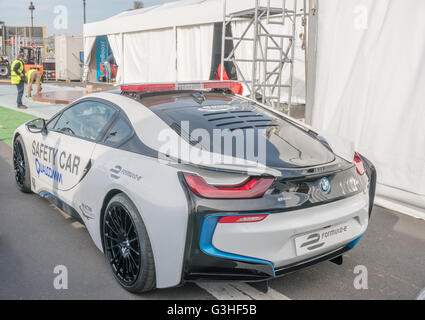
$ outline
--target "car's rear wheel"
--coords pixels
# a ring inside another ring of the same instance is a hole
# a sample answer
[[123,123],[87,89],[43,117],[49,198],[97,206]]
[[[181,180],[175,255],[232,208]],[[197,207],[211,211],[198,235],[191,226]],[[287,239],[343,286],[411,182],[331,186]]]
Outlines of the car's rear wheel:
[[110,201],[105,211],[103,222],[103,235],[105,254],[111,266],[114,276],[123,288],[133,293],[146,292],[154,289],[156,285],[155,276],[155,268],[153,255],[149,238],[147,233],[146,228],[136,207],[126,195],[121,193],[114,196]]
[[20,136],[15,139],[14,143],[13,154],[13,162],[14,166],[15,178],[16,183],[19,190],[26,193],[30,193],[31,191],[30,176],[30,172],[28,160],[26,155],[25,148],[22,138]]

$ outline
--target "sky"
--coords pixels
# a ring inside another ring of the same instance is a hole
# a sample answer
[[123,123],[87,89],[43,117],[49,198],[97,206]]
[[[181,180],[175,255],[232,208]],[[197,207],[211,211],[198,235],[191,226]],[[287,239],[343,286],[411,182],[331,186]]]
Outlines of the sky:
[[[35,7],[34,14],[34,26],[46,26],[47,35],[60,34],[82,34],[83,30],[83,9],[82,0],[32,0]],[[92,22],[105,19],[133,7],[134,0],[86,0],[86,12],[87,22]],[[30,26],[31,22],[29,6],[31,1],[23,0],[0,0],[0,21],[4,21],[7,25]],[[145,7],[170,2],[176,0],[143,0]]]

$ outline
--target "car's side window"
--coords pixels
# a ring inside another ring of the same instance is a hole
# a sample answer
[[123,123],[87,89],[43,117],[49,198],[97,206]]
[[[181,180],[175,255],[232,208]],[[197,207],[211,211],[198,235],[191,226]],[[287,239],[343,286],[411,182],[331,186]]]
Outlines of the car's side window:
[[47,130],[51,130],[54,129],[55,125],[57,121],[61,115],[60,113],[59,115],[57,115],[53,118],[50,120],[49,121],[47,125]]
[[94,141],[98,139],[106,124],[110,121],[117,111],[114,108],[97,101],[92,101],[83,101],[75,105],[64,111],[54,127],[54,131],[62,132],[77,137],[92,140]]
[[127,139],[130,137],[133,131],[132,129],[126,120],[121,116],[119,116],[108,131],[105,136],[103,141],[106,145],[113,146],[113,147],[118,146],[123,143]]

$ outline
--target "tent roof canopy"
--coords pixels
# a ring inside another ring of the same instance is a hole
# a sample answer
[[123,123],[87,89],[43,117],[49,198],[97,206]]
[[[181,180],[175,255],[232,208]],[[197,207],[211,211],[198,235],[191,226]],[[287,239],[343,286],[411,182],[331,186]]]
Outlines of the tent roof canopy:
[[177,1],[140,9],[127,11],[121,13],[104,20],[84,25],[84,36],[95,36],[109,34],[124,33],[167,28],[177,26],[194,25],[219,22],[223,20],[222,0],[184,0],[182,1]]
[[[122,33],[126,33],[167,28],[178,26],[187,26],[194,25],[209,24],[223,21],[223,4],[224,0],[181,0],[135,10],[126,11],[101,21],[90,23],[84,25],[84,37]],[[255,0],[227,0],[226,7],[227,13],[240,11],[253,8],[255,7]],[[271,0],[271,6],[281,6],[281,0]]]

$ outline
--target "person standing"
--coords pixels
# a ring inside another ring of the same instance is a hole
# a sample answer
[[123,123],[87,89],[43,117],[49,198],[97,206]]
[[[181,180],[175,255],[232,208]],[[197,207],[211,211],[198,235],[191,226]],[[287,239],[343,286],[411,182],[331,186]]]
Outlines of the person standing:
[[26,75],[28,86],[27,93],[27,97],[30,98],[31,98],[32,92],[32,87],[33,83],[35,83],[37,87],[36,95],[40,93],[42,89],[41,86],[41,75],[38,69],[31,69]]
[[112,71],[112,67],[113,65],[116,66],[116,62],[114,57],[112,53],[106,58],[106,59],[104,63],[106,74],[106,80],[109,84],[112,80],[112,76],[111,78]]
[[23,54],[19,54],[17,59],[12,63],[11,68],[11,84],[13,84],[17,86],[18,93],[17,96],[17,108],[22,109],[27,109],[27,108],[22,102],[22,97],[24,93],[25,74],[23,61],[24,57]]

